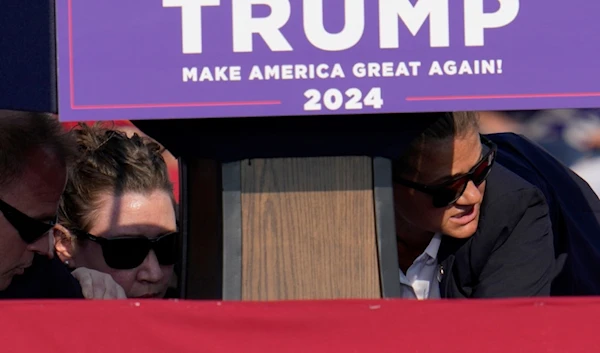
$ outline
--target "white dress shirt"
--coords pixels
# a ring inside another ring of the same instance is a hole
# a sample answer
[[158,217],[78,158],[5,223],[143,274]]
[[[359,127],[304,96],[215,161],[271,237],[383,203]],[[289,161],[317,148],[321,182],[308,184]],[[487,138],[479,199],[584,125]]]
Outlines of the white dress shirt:
[[401,292],[401,297],[407,299],[416,299],[420,300],[427,299],[439,299],[440,295],[438,278],[439,266],[437,262],[437,256],[441,240],[441,234],[436,233],[423,253],[415,259],[413,263],[409,268],[405,275],[401,269],[399,273]]

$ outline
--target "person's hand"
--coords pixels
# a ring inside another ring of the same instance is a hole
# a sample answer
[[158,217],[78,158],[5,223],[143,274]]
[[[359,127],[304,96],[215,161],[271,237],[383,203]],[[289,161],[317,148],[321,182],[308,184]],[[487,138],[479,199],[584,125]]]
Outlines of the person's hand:
[[87,299],[126,299],[125,293],[122,287],[114,281],[110,275],[94,270],[82,267],[73,270],[72,274],[79,282],[82,288],[83,295]]

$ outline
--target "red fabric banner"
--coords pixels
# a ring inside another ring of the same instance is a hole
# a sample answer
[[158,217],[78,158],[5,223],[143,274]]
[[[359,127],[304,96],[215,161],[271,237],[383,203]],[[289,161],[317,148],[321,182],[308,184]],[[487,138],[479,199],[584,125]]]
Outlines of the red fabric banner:
[[233,302],[169,301],[0,301],[0,351],[4,353],[22,352],[143,353],[190,352],[307,353],[344,352],[463,353],[467,352],[488,353],[551,353],[600,352],[600,298],[584,299],[545,299],[458,301],[430,301],[422,302],[397,300],[272,302],[268,303]]

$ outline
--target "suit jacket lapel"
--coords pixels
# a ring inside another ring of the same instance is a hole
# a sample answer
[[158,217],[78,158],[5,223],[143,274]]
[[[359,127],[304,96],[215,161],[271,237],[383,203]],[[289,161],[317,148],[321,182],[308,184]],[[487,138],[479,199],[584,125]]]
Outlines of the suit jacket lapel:
[[449,237],[444,235],[438,251],[438,262],[440,266],[438,272],[438,277],[440,292],[440,296],[443,298],[448,298],[451,281],[457,281],[453,279],[451,274],[455,259],[455,252],[469,239],[460,239]]

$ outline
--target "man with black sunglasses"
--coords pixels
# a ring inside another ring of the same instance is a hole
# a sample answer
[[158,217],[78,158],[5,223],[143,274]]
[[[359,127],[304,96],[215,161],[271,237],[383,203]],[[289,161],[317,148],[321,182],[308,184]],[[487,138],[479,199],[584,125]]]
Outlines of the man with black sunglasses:
[[[53,239],[50,235],[56,222],[58,203],[65,186],[67,175],[67,165],[75,152],[73,143],[62,128],[57,119],[47,114],[0,110],[0,298],[83,298],[82,288],[77,279],[54,256]],[[116,288],[116,283],[107,283],[103,281],[110,276],[86,269],[80,276],[82,283],[89,283],[84,287],[94,292],[93,286],[102,286],[103,294],[108,289]],[[95,281],[87,281],[92,276]]]

